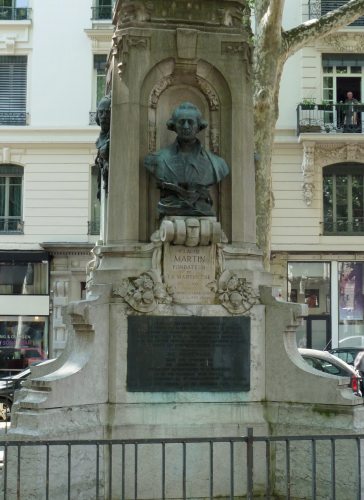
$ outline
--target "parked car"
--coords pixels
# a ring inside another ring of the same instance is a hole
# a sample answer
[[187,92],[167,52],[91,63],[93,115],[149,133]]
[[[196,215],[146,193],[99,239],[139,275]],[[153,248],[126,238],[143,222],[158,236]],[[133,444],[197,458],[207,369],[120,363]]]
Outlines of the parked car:
[[[23,381],[29,376],[31,372],[31,368],[29,367],[22,371],[7,377],[0,379],[0,419],[5,420],[9,420],[12,406],[14,398],[14,393],[16,390],[21,388],[22,381]],[[34,365],[47,364],[55,359],[50,359],[48,360],[44,360],[38,361],[32,364]]]
[[37,347],[0,347],[0,376],[7,376],[20,371],[24,369],[30,365],[43,360],[47,358],[44,352],[41,348]]
[[339,347],[356,347],[360,348],[361,346],[364,350],[364,336],[360,335],[354,335],[356,336],[351,336],[343,338],[344,339],[339,340]]
[[329,349],[328,352],[341,359],[344,361],[348,364],[353,366],[354,365],[354,361],[358,353],[363,351],[364,349],[364,348],[356,347],[339,347],[337,348]]
[[362,382],[359,372],[352,366],[348,364],[341,359],[331,354],[327,351],[323,351],[312,349],[298,348],[299,353],[308,364],[315,369],[333,375],[350,378],[350,385],[355,395],[362,396],[361,388]]
[[24,370],[13,375],[4,378],[0,380],[0,418],[5,421],[10,418],[11,409],[14,397],[14,390],[21,388],[21,382],[29,376],[30,372],[30,368],[29,367]]

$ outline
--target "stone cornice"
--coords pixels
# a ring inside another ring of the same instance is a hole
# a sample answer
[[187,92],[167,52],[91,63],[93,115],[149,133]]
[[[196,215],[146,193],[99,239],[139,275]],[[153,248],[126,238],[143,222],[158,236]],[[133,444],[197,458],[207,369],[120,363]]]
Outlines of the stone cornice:
[[23,144],[44,144],[48,146],[51,144],[71,144],[74,146],[87,146],[94,145],[98,135],[99,127],[95,126],[90,126],[86,128],[82,127],[78,128],[57,128],[41,127],[37,128],[33,127],[0,127],[0,144],[18,145]]

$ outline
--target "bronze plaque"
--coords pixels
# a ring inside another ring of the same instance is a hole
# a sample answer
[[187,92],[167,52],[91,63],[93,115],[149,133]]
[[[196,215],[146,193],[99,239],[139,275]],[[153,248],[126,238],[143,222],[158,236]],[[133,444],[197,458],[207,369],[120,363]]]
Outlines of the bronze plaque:
[[178,391],[250,391],[250,318],[241,316],[235,317],[160,316],[128,316],[127,391],[159,392]]

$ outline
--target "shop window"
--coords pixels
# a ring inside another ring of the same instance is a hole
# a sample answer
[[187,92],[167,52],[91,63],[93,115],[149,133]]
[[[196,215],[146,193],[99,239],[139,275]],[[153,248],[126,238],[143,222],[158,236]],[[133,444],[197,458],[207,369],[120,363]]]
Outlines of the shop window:
[[339,262],[338,267],[339,312],[339,347],[364,347],[364,279],[364,262]]
[[336,235],[344,234],[348,235],[364,234],[364,165],[360,164],[350,164],[346,163],[329,166],[324,168],[323,173],[323,209],[324,213],[323,228],[324,234],[331,234]]
[[22,212],[22,189],[23,167],[12,165],[0,165],[0,233],[23,233]]
[[330,295],[330,262],[288,262],[287,298],[289,302],[305,304],[308,306],[308,318],[302,326],[297,331],[297,343],[299,347],[307,347],[319,349],[324,349],[330,341],[330,310],[331,306]]
[[39,362],[47,358],[48,340],[48,317],[40,316],[0,316],[0,378],[21,370],[34,363]]

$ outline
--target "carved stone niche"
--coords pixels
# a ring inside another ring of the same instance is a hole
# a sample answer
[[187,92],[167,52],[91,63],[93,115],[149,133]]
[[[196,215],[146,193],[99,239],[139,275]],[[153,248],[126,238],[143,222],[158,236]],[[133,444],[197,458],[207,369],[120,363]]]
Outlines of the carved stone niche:
[[[145,83],[145,98],[147,102],[147,116],[145,116],[147,125],[148,150],[140,154],[142,159],[146,154],[160,149],[174,142],[177,135],[167,129],[166,123],[174,109],[182,102],[188,101],[197,106],[201,111],[203,116],[208,122],[208,127],[199,134],[199,138],[204,147],[215,154],[223,156],[230,166],[230,159],[223,155],[222,141],[223,131],[228,138],[229,131],[227,126],[226,130],[221,129],[224,110],[228,109],[226,105],[226,96],[230,96],[222,76],[218,74],[208,63],[200,61],[197,63],[193,61],[183,63],[170,60],[161,63],[151,71],[151,75],[155,73],[159,77],[148,86],[148,78]],[[145,190],[140,199],[148,199],[147,203],[141,209],[141,214],[145,213],[147,222],[141,229],[142,239],[148,240],[150,235],[158,228],[159,224],[156,208],[159,198],[159,192],[155,185],[155,181],[147,176],[147,173],[141,170],[140,174]],[[221,186],[214,186],[211,190],[213,205],[217,218],[221,221],[225,232],[229,234],[229,222],[224,222],[221,208],[224,197]],[[194,30],[182,30],[184,33],[176,33],[183,41],[187,37],[190,41],[188,49],[182,54],[187,57],[194,57],[195,35]],[[229,184],[229,179],[222,184]]]

